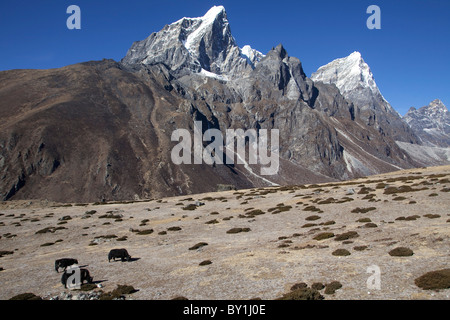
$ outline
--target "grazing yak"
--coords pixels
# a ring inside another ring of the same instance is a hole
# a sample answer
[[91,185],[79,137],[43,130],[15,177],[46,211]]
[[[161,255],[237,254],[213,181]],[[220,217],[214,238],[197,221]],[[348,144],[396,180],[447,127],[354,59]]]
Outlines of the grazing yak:
[[122,262],[126,260],[126,261],[130,261],[131,260],[131,256],[128,253],[126,249],[113,249],[109,252],[108,257],[108,258],[109,263],[112,258],[114,262],[116,258],[118,259],[120,258]]
[[56,272],[59,272],[59,268],[63,268],[64,272],[65,271],[67,267],[76,264],[78,264],[78,262],[76,259],[68,258],[63,258],[55,261],[55,268]]
[[[70,276],[71,276],[77,271],[79,271],[79,275],[80,279],[75,279],[75,281],[74,285],[82,285],[85,280],[89,284],[93,283],[93,277],[91,277],[89,271],[86,269],[81,268],[78,270],[74,270],[70,273],[66,271],[66,272],[63,273],[61,278],[61,282],[67,290],[67,282]],[[79,280],[79,284],[75,282]]]

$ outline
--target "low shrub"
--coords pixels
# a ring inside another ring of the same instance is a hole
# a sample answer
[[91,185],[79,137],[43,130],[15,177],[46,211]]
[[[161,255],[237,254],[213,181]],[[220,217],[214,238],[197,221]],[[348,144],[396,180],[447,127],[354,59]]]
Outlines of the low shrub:
[[376,208],[375,207],[361,208],[358,207],[350,211],[353,213],[366,213],[370,211],[376,210]]
[[411,256],[413,255],[413,251],[411,249],[404,247],[398,247],[396,248],[395,248],[390,251],[389,250],[389,255],[394,256]]
[[204,242],[200,242],[198,243],[188,249],[191,250],[196,250],[203,247],[204,246],[208,245],[208,243]]
[[344,249],[337,249],[331,253],[333,254],[331,255],[338,256],[347,256],[351,254],[348,250]]
[[415,279],[415,284],[422,289],[427,290],[433,290],[446,289],[450,288],[450,269],[443,269],[441,270],[437,270],[425,273],[425,274]]
[[301,289],[297,289],[285,294],[281,297],[276,300],[323,300],[324,298],[320,293],[319,291],[311,288],[299,288]]
[[309,286],[304,282],[299,282],[301,283],[297,283],[293,285],[290,289],[292,291],[296,290],[301,289],[307,288]]
[[333,281],[325,286],[325,289],[324,293],[327,294],[334,294],[338,289],[342,288],[342,284],[338,281]]
[[0,257],[3,257],[5,255],[11,255],[15,252],[11,251],[4,250],[0,251]]
[[142,230],[137,232],[136,234],[139,235],[148,235],[153,233],[155,231],[152,229],[145,229],[147,230]]
[[311,286],[312,289],[319,290],[321,290],[326,286],[320,282],[315,282],[317,283],[313,283]]
[[370,222],[365,224],[362,226],[365,228],[374,228],[378,227],[377,224]]
[[358,237],[360,235],[355,231],[349,231],[342,234],[336,236],[334,240],[337,241],[342,241],[347,240],[349,239]]
[[121,219],[123,216],[120,214],[115,214],[111,212],[109,213],[108,213],[104,215],[99,216],[98,218],[115,219]]
[[313,238],[314,240],[318,240],[318,241],[334,237],[335,236],[334,233],[330,232],[324,232],[319,234],[318,234],[314,237]]
[[64,227],[46,227],[46,228],[39,230],[34,234],[44,234],[49,232],[52,233],[56,232],[58,230],[68,229]]
[[430,219],[433,219],[441,217],[439,214],[425,214],[424,217],[426,217]]
[[103,293],[99,296],[99,300],[111,300],[120,298],[127,294],[131,294],[137,292],[137,291],[134,287],[127,285],[117,285],[117,288],[110,292],[104,293]]
[[252,230],[249,228],[242,228],[236,227],[238,228],[233,228],[227,231],[226,233],[231,234],[239,233],[244,232],[248,232]]
[[326,225],[324,226],[330,225],[334,225],[336,222],[332,220],[328,221],[318,224],[321,225]]
[[213,263],[209,260],[205,260],[201,262],[198,264],[201,266],[209,265]]
[[24,293],[16,295],[9,299],[10,300],[42,300],[42,298],[41,297],[36,295],[32,293]]
[[303,225],[302,228],[306,228],[316,226],[318,225],[314,223],[307,223]]

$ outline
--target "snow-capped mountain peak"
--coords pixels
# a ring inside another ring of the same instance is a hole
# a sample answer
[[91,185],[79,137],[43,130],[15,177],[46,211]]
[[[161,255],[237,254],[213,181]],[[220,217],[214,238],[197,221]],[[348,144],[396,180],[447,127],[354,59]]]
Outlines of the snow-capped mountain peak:
[[312,74],[311,79],[314,81],[320,81],[326,83],[334,83],[339,89],[343,95],[352,91],[360,87],[369,89],[374,93],[379,93],[379,90],[376,84],[372,73],[369,67],[362,57],[360,52],[355,51],[346,57],[334,60],[326,65],[319,68],[316,72]]
[[400,116],[382,95],[376,83],[370,67],[364,60],[360,52],[355,51],[346,57],[337,59],[319,68],[316,72],[312,74],[311,79],[316,82],[320,81],[327,84],[334,84],[345,98],[353,103],[359,110],[360,116],[367,124],[372,125],[384,134],[389,133],[396,139],[394,140],[409,142],[411,141],[416,142],[417,138],[403,121]]
[[[185,47],[193,56],[199,53],[195,50],[200,46],[200,42],[212,31],[217,20],[217,26],[221,29],[223,37],[228,37],[230,42],[233,44],[235,43],[234,39],[231,34],[229,27],[229,23],[226,14],[225,8],[222,6],[213,6],[203,17],[193,18],[184,18],[171,25],[181,25],[186,36],[186,38],[182,40]],[[190,23],[185,26],[187,19]]]
[[213,7],[209,9],[207,13],[204,16],[200,17],[184,17],[173,23],[171,25],[180,23],[184,20],[186,19],[191,20],[201,20],[207,22],[205,23],[212,22],[222,13],[226,13],[225,7],[221,6],[213,6]]
[[247,45],[245,45],[241,50],[241,55],[245,57],[250,63],[255,64],[261,60],[265,55],[255,49],[251,48],[251,46]]
[[165,27],[160,31],[152,34],[145,40],[135,42],[121,62],[131,65],[139,64],[150,65],[158,63],[164,63],[173,71],[179,73],[194,72],[204,76],[219,75],[218,79],[226,79],[250,72],[265,55],[247,45],[240,49],[232,35],[226,12],[224,6],[213,6],[203,17],[191,18],[185,17]]

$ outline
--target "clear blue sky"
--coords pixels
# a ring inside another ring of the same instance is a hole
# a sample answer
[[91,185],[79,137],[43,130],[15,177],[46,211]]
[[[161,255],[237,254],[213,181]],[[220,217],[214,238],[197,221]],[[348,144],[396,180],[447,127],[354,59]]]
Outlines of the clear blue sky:
[[[183,17],[201,17],[212,5],[222,5],[226,8],[233,35],[240,46],[247,44],[264,53],[281,42],[289,54],[300,59],[308,77],[319,67],[335,59],[349,55],[352,51],[359,51],[371,68],[381,92],[394,108],[403,115],[411,106],[422,107],[438,97],[450,108],[450,0],[315,0],[254,1],[244,0],[191,1],[181,0],[164,1],[144,0],[69,0],[11,1],[1,0],[0,5],[0,70],[31,68],[35,69],[54,68],[85,61],[109,58],[119,61],[126,53],[133,41],[144,39],[150,34]],[[81,30],[68,30],[66,26],[67,15],[66,10],[71,3],[81,7]],[[381,7],[381,30],[369,30],[366,26],[367,15],[366,10],[371,3]]]

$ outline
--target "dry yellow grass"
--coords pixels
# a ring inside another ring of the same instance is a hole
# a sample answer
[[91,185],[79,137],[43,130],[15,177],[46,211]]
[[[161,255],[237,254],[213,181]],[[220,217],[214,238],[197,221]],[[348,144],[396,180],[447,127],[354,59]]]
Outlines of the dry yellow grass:
[[[324,184],[312,187],[272,188],[277,192],[265,192],[259,189],[243,190],[247,204],[241,205],[242,199],[233,191],[192,195],[193,201],[182,201],[186,196],[122,204],[57,206],[37,200],[0,203],[0,251],[13,252],[0,257],[1,300],[30,291],[45,298],[65,291],[54,268],[54,260],[66,257],[76,258],[81,265],[86,265],[95,281],[101,281],[105,291],[114,290],[118,284],[126,284],[140,290],[129,297],[135,299],[169,299],[179,296],[195,299],[248,299],[255,297],[275,299],[288,292],[293,284],[301,282],[309,283],[339,281],[343,286],[333,294],[323,296],[328,299],[449,299],[450,289],[435,291],[423,290],[415,285],[413,280],[430,271],[448,268],[450,252],[450,193],[444,190],[449,189],[450,166],[405,170],[342,183]],[[384,194],[384,188],[376,188],[381,182],[391,187],[410,186],[416,189],[429,188],[418,191],[401,193],[404,200],[393,201],[395,194]],[[135,261],[108,263],[107,255],[111,248],[126,248]],[[367,281],[371,274],[366,271],[373,264],[381,269],[381,290],[367,288]],[[186,205],[208,197],[224,197],[228,201],[204,200],[205,204],[191,211],[182,210],[182,206],[175,204],[182,202]],[[321,240],[313,239],[324,231],[339,235],[357,232],[358,236],[336,241],[333,237]],[[303,228],[312,212],[302,210],[312,204],[324,212],[313,213],[321,218],[309,227]],[[415,253],[411,256],[399,257],[389,255],[389,251],[397,247],[408,247]],[[98,219],[108,211],[122,214],[121,222],[110,219]],[[280,203],[292,209],[273,214],[267,210]],[[60,226],[66,227],[51,233],[35,234],[38,230]],[[372,197],[357,193],[362,187],[374,189]],[[331,253],[338,249],[347,249],[351,254],[347,256],[336,256]],[[247,207],[266,213],[245,217]],[[362,213],[351,212],[357,208],[373,207],[377,209]],[[139,235],[131,230],[154,229],[151,234]],[[227,233],[231,228],[251,228],[247,232]],[[65,224],[57,225],[64,216],[72,217]],[[201,242],[208,243],[194,250],[188,249]],[[85,211],[97,210],[86,219]],[[348,188],[352,188],[357,192],[347,196]],[[367,217],[376,227],[367,227]],[[144,228],[139,226],[143,219],[148,219]],[[115,234],[116,238],[95,238]],[[219,223],[204,224],[213,218]],[[182,227],[177,231],[166,231],[173,227]],[[212,264],[198,265],[207,259]],[[415,219],[397,219],[416,215]],[[338,201],[349,196],[352,201]],[[431,219],[425,214],[440,215]],[[331,198],[337,201],[322,201]],[[438,196],[429,197],[432,192]],[[89,245],[96,239],[96,245]],[[46,243],[54,244],[42,247]]]

